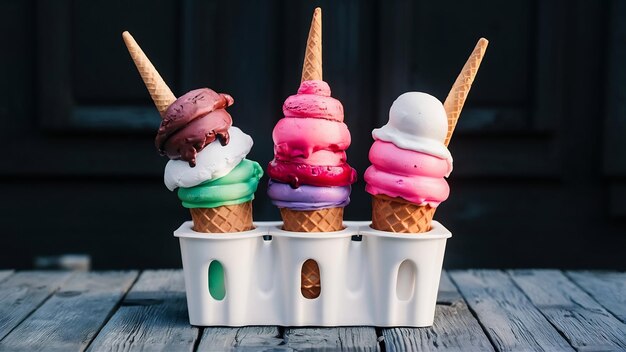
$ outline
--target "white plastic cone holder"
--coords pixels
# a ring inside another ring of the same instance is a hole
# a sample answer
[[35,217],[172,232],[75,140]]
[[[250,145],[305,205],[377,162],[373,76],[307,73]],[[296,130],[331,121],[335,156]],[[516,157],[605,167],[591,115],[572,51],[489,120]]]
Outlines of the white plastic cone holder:
[[[430,232],[417,234],[398,234],[374,230],[369,227],[370,222],[345,221],[345,230],[325,233],[305,233],[282,231],[282,222],[255,222],[256,229],[244,232],[215,234],[194,232],[190,221],[185,223],[173,233],[180,240],[190,324],[200,326],[235,326],[258,325],[307,326],[349,326],[362,325],[388,327],[393,326],[423,327],[432,325],[446,242],[452,234],[435,220]],[[300,291],[302,264],[309,259],[315,260],[319,267],[321,292],[318,298],[306,299]],[[225,296],[220,300],[214,298],[209,291],[209,265],[216,260],[223,265]]]

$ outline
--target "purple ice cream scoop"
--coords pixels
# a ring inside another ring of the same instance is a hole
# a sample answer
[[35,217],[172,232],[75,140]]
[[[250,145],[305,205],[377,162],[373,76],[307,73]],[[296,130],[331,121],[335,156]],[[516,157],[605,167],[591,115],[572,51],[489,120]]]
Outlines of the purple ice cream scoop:
[[350,201],[351,186],[338,186],[322,187],[302,185],[294,189],[289,184],[277,182],[270,180],[268,186],[268,194],[273,204],[279,208],[288,208],[294,210],[304,211],[317,210],[325,208],[345,207]]

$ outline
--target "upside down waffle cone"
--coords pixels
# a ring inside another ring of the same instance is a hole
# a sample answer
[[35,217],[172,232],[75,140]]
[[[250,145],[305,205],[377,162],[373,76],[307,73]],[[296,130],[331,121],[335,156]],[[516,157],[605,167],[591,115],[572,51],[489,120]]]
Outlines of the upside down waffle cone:
[[125,31],[123,34],[123,39],[132,58],[138,70],[155,105],[161,116],[164,116],[167,109],[176,99],[174,95],[163,79],[129,32]]
[[448,146],[464,105],[485,53],[488,45],[488,40],[484,38],[480,38],[471,54],[453,85],[444,103],[444,108],[448,118],[448,132],[444,144]]
[[280,208],[281,216],[283,220],[283,230],[295,232],[305,232],[309,233],[314,232],[330,232],[343,230],[343,207],[337,207],[308,211],[303,211],[293,210],[286,208]]
[[193,222],[193,230],[198,232],[211,233],[223,233],[247,231],[253,229],[252,216],[252,201],[234,205],[227,205],[214,208],[191,208],[190,210]]
[[421,206],[409,202],[399,197],[394,198],[384,195],[377,195],[372,197],[372,228],[382,231],[398,233],[419,233],[428,232],[431,228],[431,224],[435,208],[428,205]]
[[322,13],[320,8],[316,8],[314,12],[307,41],[303,66],[301,81],[314,80],[323,80],[322,51]]

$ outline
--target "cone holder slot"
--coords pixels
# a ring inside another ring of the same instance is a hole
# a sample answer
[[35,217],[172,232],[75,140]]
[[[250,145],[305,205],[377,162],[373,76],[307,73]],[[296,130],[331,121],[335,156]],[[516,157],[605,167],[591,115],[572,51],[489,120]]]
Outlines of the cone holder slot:
[[[405,326],[420,327],[432,325],[446,242],[452,234],[435,220],[430,232],[417,234],[395,234],[371,229],[368,221],[344,221],[346,228],[341,231],[322,233],[298,233],[281,230],[281,222],[255,222],[256,228],[246,232],[211,234],[192,231],[192,222],[184,222],[173,234],[180,239],[190,324],[200,326],[235,326],[258,325],[307,326]],[[321,293],[314,299],[306,299],[301,292],[301,271],[303,263],[310,258],[319,265]],[[208,272],[211,261],[219,261],[223,268],[225,295],[221,300],[214,299],[209,292]],[[357,235],[361,241],[353,240]]]

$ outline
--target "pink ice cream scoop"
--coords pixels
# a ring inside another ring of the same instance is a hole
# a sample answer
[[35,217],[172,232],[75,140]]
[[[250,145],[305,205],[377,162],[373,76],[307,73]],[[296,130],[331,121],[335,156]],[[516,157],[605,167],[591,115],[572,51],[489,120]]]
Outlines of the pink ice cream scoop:
[[393,198],[398,197],[415,204],[436,207],[448,198],[449,188],[445,179],[452,170],[452,158],[444,143],[447,132],[447,116],[442,104],[435,98],[425,93],[409,92],[400,96],[393,104],[390,110],[388,124],[379,129],[375,129],[372,134],[375,140],[369,152],[369,159],[372,165],[365,171],[366,191],[373,195],[386,195]]

